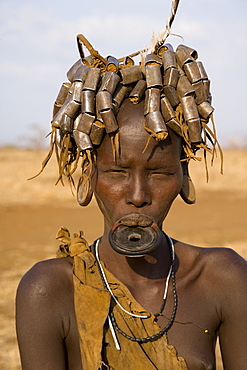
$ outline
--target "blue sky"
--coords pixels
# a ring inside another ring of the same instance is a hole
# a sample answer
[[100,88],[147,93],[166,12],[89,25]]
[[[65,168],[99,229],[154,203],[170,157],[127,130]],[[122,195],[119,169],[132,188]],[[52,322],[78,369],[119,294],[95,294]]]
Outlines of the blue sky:
[[[44,133],[49,132],[53,102],[62,83],[66,81],[66,72],[79,57],[76,44],[76,34],[83,33],[103,56],[112,55],[120,57],[149,46],[152,33],[158,33],[165,25],[166,20],[170,13],[171,0],[149,0],[135,1],[127,0],[119,2],[108,0],[83,1],[33,0],[0,0],[0,80],[1,84],[0,115],[1,128],[0,145],[14,144],[25,145],[28,137],[34,134],[32,130],[35,125]],[[172,29],[174,33],[183,36],[183,40],[177,37],[171,37],[167,40],[175,46],[181,42],[198,50],[199,58],[203,63],[212,82],[211,88],[218,134],[221,142],[225,144],[232,142],[242,144],[247,142],[247,116],[244,110],[247,103],[246,79],[247,46],[246,42],[247,32],[246,20],[247,12],[247,0],[182,0]]]

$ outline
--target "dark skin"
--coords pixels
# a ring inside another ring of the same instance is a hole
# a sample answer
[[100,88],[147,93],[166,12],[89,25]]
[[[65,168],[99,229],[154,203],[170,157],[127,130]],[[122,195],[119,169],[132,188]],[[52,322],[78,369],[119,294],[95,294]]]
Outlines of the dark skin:
[[[125,101],[118,116],[121,150],[120,157],[114,162],[109,137],[105,138],[97,153],[97,164],[92,181],[95,195],[104,217],[104,232],[99,244],[100,258],[114,275],[126,285],[136,300],[148,311],[155,313],[159,311],[162,301],[166,277],[171,264],[167,242],[164,237],[157,249],[146,257],[133,258],[118,254],[110,246],[108,240],[108,232],[118,219],[131,213],[144,214],[152,218],[160,228],[174,200],[179,193],[182,185],[181,140],[171,132],[169,138],[159,144],[152,138],[146,151],[142,154],[148,136],[143,129],[143,103],[135,106]],[[246,369],[247,359],[246,343],[247,333],[247,283],[247,270],[246,261],[230,249],[220,248],[199,248],[174,240],[176,258],[175,260],[177,291],[179,303],[175,321],[168,333],[168,342],[176,347],[178,355],[185,359],[189,369],[215,369],[215,357],[214,353],[217,334],[220,338],[221,350],[225,369],[235,370]],[[23,278],[17,292],[17,331],[23,369],[82,370],[73,302],[72,258],[68,257],[37,263]],[[157,319],[161,327],[165,326],[173,308],[172,287],[170,283],[164,314]]]

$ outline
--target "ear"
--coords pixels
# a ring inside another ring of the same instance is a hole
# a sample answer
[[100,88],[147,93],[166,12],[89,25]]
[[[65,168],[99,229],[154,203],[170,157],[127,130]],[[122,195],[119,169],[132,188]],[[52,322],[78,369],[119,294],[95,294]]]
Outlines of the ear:
[[91,183],[91,175],[89,178],[84,172],[80,178],[78,182],[77,189],[77,202],[78,202],[80,206],[87,206],[90,202],[92,198],[93,194],[93,191]]
[[182,162],[180,163],[182,163],[183,173],[183,182],[182,187],[180,193],[181,198],[188,204],[194,204],[196,201],[196,193],[195,188],[191,179],[189,175],[188,168],[188,162],[186,161]]

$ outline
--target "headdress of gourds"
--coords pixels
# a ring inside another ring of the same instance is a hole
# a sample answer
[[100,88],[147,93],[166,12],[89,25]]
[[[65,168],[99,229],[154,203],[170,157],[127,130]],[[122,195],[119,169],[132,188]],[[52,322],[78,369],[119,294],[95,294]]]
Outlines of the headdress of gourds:
[[[197,50],[180,44],[174,52],[172,45],[164,43],[170,32],[170,28],[178,8],[179,0],[172,2],[172,10],[165,28],[152,43],[149,49],[129,55],[124,58],[118,59],[112,56],[104,58],[93,47],[83,35],[77,35],[77,41],[80,58],[69,70],[67,74],[68,82],[63,83],[54,104],[50,147],[49,153],[42,164],[41,173],[55,150],[59,169],[58,181],[63,182],[63,176],[67,177],[71,185],[74,186],[73,174],[81,161],[82,173],[77,186],[77,197],[80,205],[86,205],[90,202],[92,195],[90,180],[95,160],[94,148],[100,145],[105,134],[110,135],[114,156],[118,156],[119,141],[118,125],[116,115],[123,101],[127,98],[134,104],[138,104],[141,100],[145,98],[144,114],[145,118],[144,128],[156,141],[165,140],[168,135],[167,127],[183,138],[184,160],[184,176],[183,187],[180,194],[187,203],[195,203],[195,191],[188,172],[188,163],[190,159],[199,159],[196,154],[198,149],[203,148],[205,158],[208,152],[214,159],[217,145],[222,159],[222,152],[217,140],[213,117],[214,109],[211,104],[210,81],[202,63],[198,58]],[[141,61],[137,66],[132,58],[141,53]],[[83,45],[88,49],[90,56],[84,56]],[[207,173],[207,163],[205,159],[206,173]],[[208,127],[211,120],[212,128]]]

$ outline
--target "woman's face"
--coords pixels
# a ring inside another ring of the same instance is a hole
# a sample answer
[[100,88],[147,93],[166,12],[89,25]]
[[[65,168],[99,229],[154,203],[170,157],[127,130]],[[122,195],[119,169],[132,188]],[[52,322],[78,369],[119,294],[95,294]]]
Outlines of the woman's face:
[[155,139],[151,138],[146,151],[142,153],[149,137],[145,131],[143,125],[144,120],[143,109],[143,103],[134,105],[126,100],[119,111],[118,118],[120,141],[120,154],[114,159],[111,141],[108,135],[104,138],[102,145],[97,151],[97,163],[95,172],[93,176],[92,181],[95,196],[99,206],[104,216],[106,229],[110,229],[119,219],[130,214],[143,214],[149,217],[161,228],[164,220],[171,206],[173,201],[180,192],[182,185],[182,169],[180,160],[181,150],[181,140],[174,133],[170,132],[168,138],[164,141],[158,143]]

